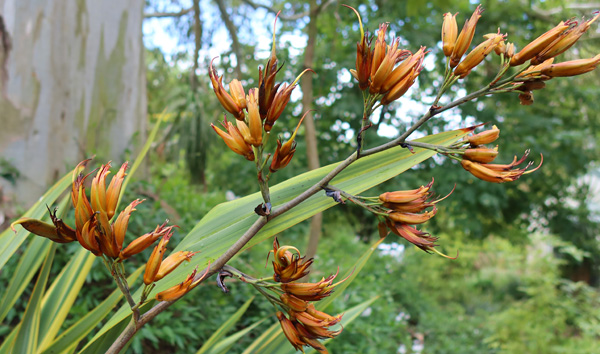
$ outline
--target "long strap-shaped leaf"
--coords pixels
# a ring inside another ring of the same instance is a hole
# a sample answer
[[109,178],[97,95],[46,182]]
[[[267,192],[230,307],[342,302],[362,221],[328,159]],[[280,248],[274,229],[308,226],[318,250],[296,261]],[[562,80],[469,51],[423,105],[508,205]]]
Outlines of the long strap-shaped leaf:
[[[181,250],[200,251],[202,252],[193,258],[190,265],[197,265],[201,268],[207,266],[210,261],[219,257],[250,227],[257,217],[254,213],[254,208],[262,202],[260,192],[255,194],[216,206],[202,219],[177,247],[175,251]],[[351,165],[333,180],[332,184],[350,193],[360,193],[401,173],[434,155],[433,151],[415,148],[413,154],[404,148],[397,147],[360,159]],[[268,223],[244,249],[262,241],[336,204],[333,200],[322,193],[318,193],[288,212]],[[271,188],[271,198],[274,208],[294,198],[307,188],[315,184],[338,164],[332,164],[300,175],[279,184]],[[461,129],[428,136],[416,141],[447,146],[469,132]],[[128,306],[122,306],[96,335],[88,345],[102,337],[106,331],[127,319],[132,314]],[[191,266],[177,269],[157,285],[151,296],[157,292],[164,290],[181,282],[187,275]],[[80,353],[92,353],[87,346]],[[133,297],[139,297],[141,290],[140,288]],[[234,176],[231,183],[235,183],[239,176]]]
[[[100,322],[118,303],[122,297],[120,290],[116,289],[105,300],[66,330],[59,335],[56,339],[45,348],[41,347],[41,354],[51,354],[64,353],[75,348],[80,340],[92,331]],[[139,277],[145,268],[143,264],[127,278],[127,280],[130,285]]]
[[86,250],[82,248],[70,260],[46,292],[43,299],[40,323],[38,348],[43,348],[47,346],[54,340],[69,312],[89,272],[96,257]]
[[50,249],[47,255],[35,285],[22,319],[18,333],[16,337],[12,352],[17,353],[33,353],[37,350],[40,316],[42,299],[50,272],[57,244],[53,244]]
[[[20,257],[16,268],[11,280],[0,302],[0,322],[2,322],[7,314],[26,288],[30,281],[36,273],[50,248],[52,242],[46,238],[36,237],[32,237],[25,251]],[[60,202],[57,209],[57,216],[62,217],[66,209],[66,205],[70,200],[70,196],[66,195]],[[48,215],[45,219],[49,219]]]
[[196,353],[197,354],[202,354],[206,353],[230,330],[238,321],[243,315],[246,311],[254,299],[254,297],[252,297],[244,303],[236,312],[215,331]]

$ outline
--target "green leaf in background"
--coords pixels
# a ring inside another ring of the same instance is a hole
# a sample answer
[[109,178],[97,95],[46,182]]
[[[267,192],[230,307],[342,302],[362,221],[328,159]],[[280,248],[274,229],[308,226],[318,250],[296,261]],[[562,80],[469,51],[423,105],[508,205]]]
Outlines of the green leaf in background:
[[243,315],[254,299],[254,297],[252,297],[244,303],[234,314],[215,331],[196,353],[197,354],[203,354],[209,352],[207,351],[214,347],[215,343],[221,339],[238,321]]
[[57,245],[53,243],[45,259],[31,296],[21,322],[20,327],[16,336],[12,352],[17,353],[34,353],[37,348],[42,299],[52,264]]
[[246,335],[255,328],[265,321],[265,318],[240,331],[230,336],[229,336],[215,344],[210,350],[207,354],[225,354],[229,353],[229,349],[239,340]]
[[[225,252],[257,219],[254,208],[262,202],[260,192],[249,196],[218,205],[207,214],[182,241],[173,252],[181,250],[200,251],[202,252],[192,259],[191,264],[202,268]],[[360,193],[397,175],[433,156],[435,152],[428,150],[415,148],[413,154],[404,148],[396,147],[358,160],[337,176],[331,183],[337,187],[353,194]],[[293,209],[268,223],[243,249],[250,247],[316,214],[337,204],[323,193],[317,193]],[[271,198],[274,208],[292,199],[309,187],[315,184],[338,164],[332,164],[294,177],[271,188]],[[469,133],[460,129],[428,136],[415,141],[447,146]],[[131,311],[128,306],[122,306],[88,344],[100,339],[109,329],[128,318]],[[189,267],[177,269],[158,284],[150,296],[179,283],[186,277]],[[133,297],[139,297],[142,289],[138,289]],[[80,353],[93,353],[84,348]]]
[[[26,288],[30,281],[38,270],[46,256],[50,248],[52,241],[41,237],[32,237],[25,251],[20,257],[17,266],[9,284],[0,302],[0,322],[2,322],[12,307],[16,302]],[[70,201],[70,196],[68,195],[62,199],[57,208],[57,216],[62,217],[65,212],[67,203]],[[46,219],[50,218],[46,214]]]
[[50,287],[45,293],[42,304],[39,333],[39,339],[38,348],[44,348],[53,341],[67,316],[89,272],[96,257],[85,249],[80,248],[66,265]]
[[[55,340],[46,347],[41,347],[41,353],[45,354],[58,353],[64,353],[70,350],[74,350],[80,340],[81,340],[95,328],[110,312],[118,303],[122,297],[120,290],[116,289],[101,303],[95,308],[80,319],[70,327],[59,335]],[[145,265],[142,265],[126,279],[130,285],[139,277],[145,268]]]

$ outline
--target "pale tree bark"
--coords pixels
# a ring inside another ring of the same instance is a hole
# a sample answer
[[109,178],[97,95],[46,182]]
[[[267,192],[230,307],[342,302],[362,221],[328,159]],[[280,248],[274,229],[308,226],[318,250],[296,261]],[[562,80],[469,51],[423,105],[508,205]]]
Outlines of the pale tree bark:
[[[316,23],[319,12],[315,0],[310,0],[310,18],[307,27],[307,44],[304,53],[304,59],[303,63],[305,68],[309,68],[313,66],[316,39],[317,35],[317,25]],[[308,164],[309,171],[320,167],[318,152],[316,130],[312,113],[308,113],[304,121],[305,127],[305,134]],[[309,238],[306,253],[307,258],[313,258],[317,251],[319,240],[321,235],[322,221],[322,213],[319,213],[312,217],[310,225]],[[303,75],[300,83],[303,95],[302,100],[302,106],[304,111],[312,109],[313,93],[313,79],[312,75]]]
[[[135,147],[133,137],[143,142],[146,118],[145,80],[142,38],[143,0],[61,0],[49,1],[27,0],[0,0],[0,14],[4,19],[6,30],[11,39],[12,47],[9,53],[0,53],[0,57],[7,57],[5,66],[8,77],[1,85],[0,106],[0,158],[20,170],[20,179],[11,191],[26,205],[38,198],[50,184],[80,160],[95,154],[99,162],[112,160],[117,163],[124,158],[123,153]],[[4,181],[0,180],[7,187],[11,187]]]

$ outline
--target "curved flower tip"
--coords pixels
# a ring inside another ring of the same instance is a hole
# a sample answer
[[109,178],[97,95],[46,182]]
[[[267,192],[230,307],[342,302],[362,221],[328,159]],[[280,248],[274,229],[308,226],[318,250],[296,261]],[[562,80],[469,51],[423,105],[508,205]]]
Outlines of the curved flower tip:
[[[523,174],[528,174],[536,171],[542,166],[543,162],[543,154],[540,153],[541,159],[540,164],[536,167],[535,168],[524,172]],[[528,167],[529,167],[535,162],[531,161],[527,166],[525,169],[526,171]]]
[[459,255],[459,251],[457,249],[457,253],[455,257],[451,257],[445,254],[444,254],[432,247],[428,250],[432,251],[437,254],[443,257],[448,259],[455,260],[457,259]]
[[461,131],[467,133],[473,132],[476,128],[483,126],[490,123],[481,123],[476,125],[464,128],[458,129]]
[[362,20],[360,15],[358,11],[354,8],[348,5],[344,4],[341,5],[354,11],[357,16],[359,21],[359,25],[361,34],[361,42],[362,42],[365,36]]

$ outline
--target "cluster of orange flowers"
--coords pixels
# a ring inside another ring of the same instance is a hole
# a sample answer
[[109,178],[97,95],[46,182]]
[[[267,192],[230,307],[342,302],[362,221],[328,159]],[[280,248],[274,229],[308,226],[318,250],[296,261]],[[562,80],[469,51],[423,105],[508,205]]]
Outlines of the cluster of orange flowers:
[[373,48],[371,48],[372,41],[369,37],[369,32],[365,33],[359,13],[354,8],[344,5],[353,10],[359,18],[361,37],[357,45],[356,70],[350,69],[351,73],[358,81],[361,90],[368,90],[369,94],[376,96],[380,101],[382,105],[386,105],[402,97],[413,84],[423,68],[423,60],[426,53],[426,47],[422,47],[414,54],[407,50],[398,48],[399,38],[393,39],[390,45],[386,43],[385,37],[388,27],[387,23],[381,24]]
[[[382,237],[388,234],[388,228],[395,234],[403,238],[428,253],[432,251],[441,255],[446,256],[434,249],[437,238],[426,232],[417,229],[412,225],[417,225],[422,224],[434,217],[437,212],[436,204],[449,196],[453,192],[442,198],[436,199],[431,189],[435,180],[433,180],[425,186],[422,186],[416,189],[390,192],[383,193],[379,196],[379,200],[386,211],[385,222],[379,223],[379,230]],[[423,211],[428,208],[433,208],[429,211]]]
[[[59,243],[66,243],[78,241],[80,245],[91,252],[96,256],[106,257],[115,262],[120,262],[148,248],[158,240],[161,239],[148,260],[144,276],[144,284],[150,285],[164,277],[185,261],[189,261],[195,252],[184,251],[176,252],[163,260],[167,244],[173,233],[174,226],[167,226],[167,223],[157,226],[154,230],[135,239],[123,249],[123,245],[131,214],[143,200],[137,199],[132,202],[110,223],[115,215],[128,163],[124,163],[107,186],[107,178],[110,173],[111,162],[101,166],[97,172],[91,183],[90,199],[86,193],[86,181],[93,171],[86,175],[82,172],[91,159],[79,163],[73,172],[73,181],[71,191],[71,199],[75,212],[75,230],[56,216],[56,210],[50,214],[53,225],[31,218],[22,218],[14,222],[12,226],[19,224],[32,233]],[[168,299],[173,296],[169,290],[159,294],[161,298]]]
[[[229,84],[229,94],[223,86],[223,76],[219,77],[211,62],[209,70],[209,74],[215,94],[224,108],[236,118],[235,125],[225,118],[222,124],[226,131],[221,130],[213,124],[210,125],[231,150],[253,162],[256,157],[254,148],[261,147],[268,136],[273,126],[282,113],[289,101],[293,90],[297,87],[297,83],[303,74],[311,69],[304,70],[291,84],[281,83],[276,83],[276,76],[280,69],[275,48],[275,34],[274,34],[271,54],[266,64],[265,69],[259,68],[259,80],[257,88],[251,88],[246,95],[241,82],[235,78]],[[288,165],[294,155],[296,145],[295,136],[306,114],[305,114],[300,121],[296,129],[288,141],[284,143],[279,138],[269,169],[274,172]]]
[[333,331],[328,328],[340,322],[342,315],[333,316],[317,310],[311,302],[320,300],[330,295],[335,287],[343,281],[333,284],[337,274],[324,278],[315,283],[303,283],[295,282],[309,273],[308,269],[312,263],[313,259],[305,260],[305,257],[300,257],[299,251],[293,246],[280,246],[276,238],[273,245],[274,260],[273,264],[275,281],[281,283],[280,305],[286,310],[288,316],[279,310],[276,314],[280,322],[284,334],[295,349],[303,351],[304,346],[312,347],[321,353],[328,353],[326,349],[318,340],[337,336],[342,330]]
[[530,162],[523,168],[514,168],[524,162],[529,153],[528,149],[520,160],[515,156],[512,163],[508,164],[491,164],[495,159],[498,154],[498,146],[491,148],[485,147],[484,144],[489,144],[495,141],[499,136],[500,131],[494,124],[493,128],[471,136],[466,137],[462,143],[466,143],[470,146],[463,152],[461,162],[462,167],[476,177],[485,181],[495,183],[501,183],[515,181],[523,175],[533,172],[540,168],[543,162],[543,154],[540,164],[535,169],[527,170],[534,162]]

